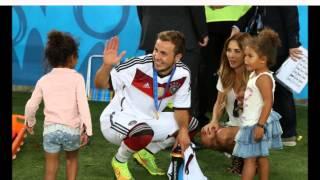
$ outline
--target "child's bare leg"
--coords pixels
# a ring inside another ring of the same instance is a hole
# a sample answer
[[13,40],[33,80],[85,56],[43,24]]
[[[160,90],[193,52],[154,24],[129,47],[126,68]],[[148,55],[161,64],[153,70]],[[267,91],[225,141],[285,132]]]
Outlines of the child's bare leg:
[[56,176],[59,165],[59,153],[47,153],[46,151],[45,156],[46,165],[45,174],[45,180],[56,180]]
[[77,173],[78,169],[78,150],[74,150],[76,151],[66,151],[66,170],[67,180],[76,180]]
[[258,160],[258,171],[260,179],[261,180],[268,180],[269,174],[269,161],[267,157],[259,157]]
[[256,173],[256,158],[248,158],[244,159],[244,166],[242,172],[242,178],[240,179],[245,180],[253,180]]

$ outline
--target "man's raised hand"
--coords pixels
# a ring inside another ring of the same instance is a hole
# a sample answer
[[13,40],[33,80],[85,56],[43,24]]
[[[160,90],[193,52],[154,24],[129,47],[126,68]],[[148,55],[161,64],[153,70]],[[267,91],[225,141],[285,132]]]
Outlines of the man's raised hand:
[[109,40],[106,43],[106,45],[104,51],[104,64],[109,65],[115,65],[119,63],[121,59],[125,54],[127,52],[123,51],[118,55],[119,41],[119,39],[116,35]]

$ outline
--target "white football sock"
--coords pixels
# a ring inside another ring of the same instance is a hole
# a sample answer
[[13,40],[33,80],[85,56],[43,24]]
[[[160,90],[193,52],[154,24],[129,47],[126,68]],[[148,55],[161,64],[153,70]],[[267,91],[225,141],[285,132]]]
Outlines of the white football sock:
[[127,147],[124,143],[125,142],[121,142],[121,144],[116,155],[115,154],[115,158],[119,161],[124,163],[128,161],[128,160],[131,156],[134,151]]
[[154,154],[155,154],[161,150],[162,150],[170,146],[171,145],[173,145],[175,141],[175,138],[174,137],[170,137],[165,140],[161,142],[153,142],[149,143],[147,147],[145,148],[147,149]]

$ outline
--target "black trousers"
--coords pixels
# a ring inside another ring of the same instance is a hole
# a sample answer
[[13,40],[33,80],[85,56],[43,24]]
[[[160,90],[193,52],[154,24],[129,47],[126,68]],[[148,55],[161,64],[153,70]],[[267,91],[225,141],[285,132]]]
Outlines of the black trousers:
[[197,117],[199,114],[199,74],[200,64],[202,57],[200,53],[200,48],[195,48],[197,49],[186,50],[186,51],[181,61],[185,64],[187,65],[191,72],[191,115],[195,117]]
[[297,125],[296,118],[296,110],[295,106],[294,99],[292,92],[286,89],[285,87],[280,84],[276,82],[276,85],[274,97],[274,102],[273,109],[279,113],[282,117],[280,120],[280,123],[282,127],[283,132],[282,137],[285,138],[295,136],[297,135],[296,128],[296,123]]
[[[230,36],[232,24],[233,26],[235,22],[229,21],[223,22],[214,22],[208,23],[208,29],[209,41],[206,47],[201,48],[201,53],[203,56],[203,60],[200,66],[199,82],[200,90],[200,115],[202,116],[208,112],[212,112],[213,107],[216,100],[217,95],[218,91],[217,92],[216,86],[218,79],[217,72],[220,66],[221,55],[225,41]],[[200,127],[202,124],[201,119],[199,119]],[[204,125],[207,123],[203,121]]]

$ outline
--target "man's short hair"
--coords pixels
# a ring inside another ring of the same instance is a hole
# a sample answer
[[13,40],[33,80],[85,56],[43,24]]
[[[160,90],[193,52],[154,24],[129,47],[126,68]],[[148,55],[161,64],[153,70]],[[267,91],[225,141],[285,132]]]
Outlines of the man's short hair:
[[168,30],[170,31],[163,31],[159,33],[158,32],[157,39],[160,39],[162,41],[167,41],[172,42],[175,46],[175,47],[174,51],[175,55],[181,53],[183,55],[185,51],[185,41],[184,34],[178,31],[172,30]]

